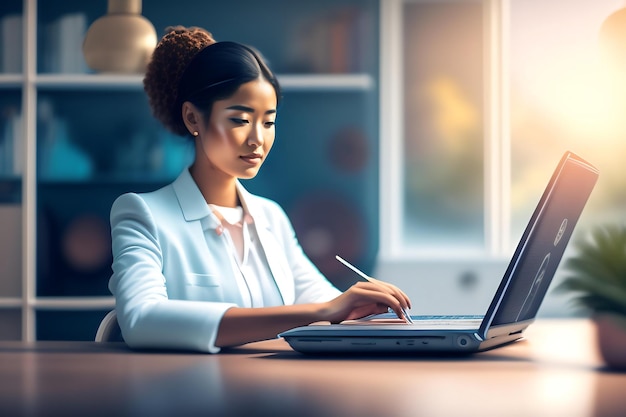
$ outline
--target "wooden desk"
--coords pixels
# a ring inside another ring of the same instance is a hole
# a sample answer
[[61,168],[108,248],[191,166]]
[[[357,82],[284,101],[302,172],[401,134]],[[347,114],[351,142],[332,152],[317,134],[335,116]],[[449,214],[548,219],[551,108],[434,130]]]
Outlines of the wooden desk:
[[353,357],[310,357],[293,352],[283,340],[256,343],[218,355],[131,351],[122,344],[99,344],[87,342],[39,342],[31,344],[0,342],[0,416],[197,416],[374,416],[379,417],[418,416],[526,416],[539,417],[626,416],[626,374],[604,370],[593,343],[593,326],[585,320],[537,321],[529,328],[526,340],[498,349],[465,358]]

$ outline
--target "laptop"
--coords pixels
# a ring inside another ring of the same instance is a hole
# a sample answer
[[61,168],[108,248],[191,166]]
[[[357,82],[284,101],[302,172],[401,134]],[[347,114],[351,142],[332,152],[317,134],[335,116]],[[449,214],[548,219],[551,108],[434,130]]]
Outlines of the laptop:
[[485,314],[477,316],[411,316],[413,323],[408,324],[391,314],[378,315],[357,320],[345,321],[339,324],[317,323],[291,329],[278,335],[286,340],[295,351],[309,354],[384,353],[415,353],[469,354],[501,346],[522,338],[525,330],[534,320],[562,257],[577,222],[598,178],[598,169],[570,151],[564,154],[554,172],[524,232],[492,300]]

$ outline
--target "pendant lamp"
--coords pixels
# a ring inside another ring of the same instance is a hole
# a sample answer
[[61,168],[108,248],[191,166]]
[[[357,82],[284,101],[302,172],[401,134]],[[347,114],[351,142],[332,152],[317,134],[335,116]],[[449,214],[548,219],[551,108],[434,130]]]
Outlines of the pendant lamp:
[[87,65],[96,72],[123,73],[144,73],[157,42],[156,30],[150,21],[141,15],[142,7],[142,0],[108,0],[107,14],[94,21],[87,31],[83,44],[83,52]]

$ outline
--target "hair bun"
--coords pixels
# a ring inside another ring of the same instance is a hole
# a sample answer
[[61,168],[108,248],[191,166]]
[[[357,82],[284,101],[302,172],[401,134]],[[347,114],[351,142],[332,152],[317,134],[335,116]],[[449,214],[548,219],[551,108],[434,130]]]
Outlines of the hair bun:
[[212,33],[203,28],[194,26],[188,27],[181,25],[175,25],[173,26],[169,26],[165,28],[165,33],[164,38],[170,36],[182,35],[187,37],[194,38],[202,38],[207,42],[207,46],[217,41],[213,37]]
[[197,53],[206,47],[216,42],[211,33],[205,29],[198,27],[187,27],[180,25],[170,26],[165,29],[166,34],[161,38],[154,51],[144,78],[144,89],[147,93],[154,116],[163,123],[166,128],[175,133],[183,136],[188,133],[180,117],[180,110],[175,108],[179,81],[184,69]]

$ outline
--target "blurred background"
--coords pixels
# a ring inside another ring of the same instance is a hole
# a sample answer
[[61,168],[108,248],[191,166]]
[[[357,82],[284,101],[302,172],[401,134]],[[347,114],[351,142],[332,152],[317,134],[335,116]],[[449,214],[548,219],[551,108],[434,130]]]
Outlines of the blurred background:
[[[153,25],[159,38],[170,25],[202,26],[218,39],[248,43],[263,52],[284,87],[284,100],[278,112],[276,144],[258,177],[243,184],[251,191],[279,201],[291,218],[302,245],[316,265],[342,290],[358,279],[333,258],[337,253],[370,274],[400,285],[413,299],[415,314],[484,313],[530,216],[561,155],[570,149],[600,168],[601,178],[574,233],[574,240],[594,224],[623,221],[626,193],[621,164],[625,153],[626,21],[620,17],[626,2],[611,0],[316,0],[148,1],[138,1],[141,15]],[[0,339],[93,339],[98,322],[115,305],[107,288],[111,262],[108,214],[112,201],[123,192],[153,190],[172,181],[192,158],[190,145],[163,130],[151,115],[138,73],[95,71],[86,64],[82,48],[89,26],[107,14],[107,1],[5,0],[0,8]],[[539,313],[553,318],[578,314],[566,295],[549,293]]]

